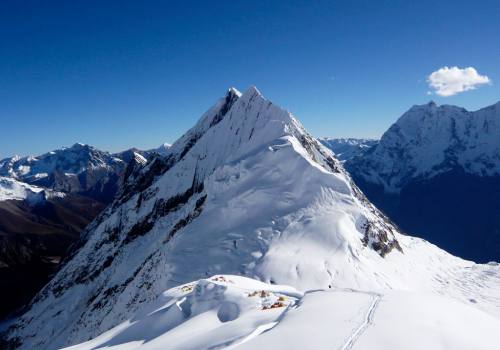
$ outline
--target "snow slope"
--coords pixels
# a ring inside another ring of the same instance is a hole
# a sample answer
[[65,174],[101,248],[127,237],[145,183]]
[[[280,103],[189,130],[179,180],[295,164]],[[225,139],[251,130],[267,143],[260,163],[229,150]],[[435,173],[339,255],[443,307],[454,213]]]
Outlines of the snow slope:
[[122,324],[93,340],[79,346],[75,346],[67,349],[88,349],[114,347],[136,349],[157,349],[167,347],[173,349],[189,348],[198,349],[235,345],[249,339],[270,328],[279,321],[288,308],[293,308],[303,294],[290,287],[267,284],[254,280],[237,276],[221,275],[179,286],[165,292],[131,320]]
[[[472,297],[476,309],[499,318],[498,266],[481,266],[456,258],[425,241],[401,235],[388,219],[373,206],[356,187],[331,152],[310,136],[292,115],[266,99],[253,87],[242,94],[232,89],[201,117],[198,123],[169,148],[164,157],[154,159],[132,175],[113,203],[87,229],[82,239],[82,245],[55,277],[34,300],[30,308],[7,333],[6,340],[20,349],[51,349],[75,344],[94,338],[118,325],[128,330],[122,339],[137,347],[142,341],[142,326],[134,327],[134,314],[152,331],[146,336],[152,339],[161,333],[181,347],[182,341],[190,341],[189,347],[209,346],[184,337],[200,332],[200,342],[219,346],[236,345],[233,340],[258,334],[280,318],[278,310],[270,310],[277,315],[264,316],[231,292],[230,300],[256,316],[240,318],[241,327],[233,327],[235,321],[222,322],[236,314],[234,305],[222,311],[222,319],[216,316],[224,289],[201,282],[201,292],[185,298],[196,310],[181,317],[169,300],[162,297],[156,306],[165,305],[165,319],[160,312],[150,320],[142,312],[167,289],[218,274],[246,276],[270,284],[288,285],[300,291],[351,289],[380,293],[389,290],[416,291],[435,294],[469,304]],[[96,345],[120,335],[117,329],[95,340]],[[280,288],[277,292],[291,298],[297,297]],[[366,296],[360,296],[360,301],[365,307]],[[215,296],[206,290],[215,287]]]
[[266,284],[258,281],[232,275],[218,275],[176,287],[161,294],[159,298],[145,307],[131,319],[90,341],[66,348],[66,350],[122,349],[137,350],[184,349],[308,349],[365,349],[369,350],[406,349],[490,349],[500,341],[500,320],[467,304],[434,294],[402,291],[367,292],[352,290],[315,290],[300,292],[290,287]]

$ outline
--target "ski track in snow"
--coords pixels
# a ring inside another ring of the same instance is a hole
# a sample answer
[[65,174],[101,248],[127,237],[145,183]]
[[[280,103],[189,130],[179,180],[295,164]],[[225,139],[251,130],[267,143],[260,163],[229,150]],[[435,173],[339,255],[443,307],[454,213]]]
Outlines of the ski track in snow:
[[[366,294],[372,296],[372,300],[366,312],[363,322],[351,333],[339,350],[351,350],[361,336],[373,322],[374,316],[377,308],[382,298],[382,294],[372,292],[368,292],[351,289],[343,289],[348,292]],[[304,292],[304,295],[299,299],[295,305],[291,307],[289,306],[275,322],[258,326],[254,331],[231,344],[227,349],[232,349],[262,334],[271,330],[280,323],[281,320],[286,317],[288,312],[291,309],[299,308],[304,297],[309,294],[317,292],[326,291],[321,289],[316,289]],[[220,348],[220,343],[219,346],[214,348]]]
[[366,292],[357,292],[359,293],[363,293],[367,294],[372,295],[372,302],[367,310],[365,318],[362,324],[360,324],[348,338],[344,344],[340,349],[343,350],[351,350],[357,341],[364,332],[373,322],[374,315],[382,296],[381,294]]

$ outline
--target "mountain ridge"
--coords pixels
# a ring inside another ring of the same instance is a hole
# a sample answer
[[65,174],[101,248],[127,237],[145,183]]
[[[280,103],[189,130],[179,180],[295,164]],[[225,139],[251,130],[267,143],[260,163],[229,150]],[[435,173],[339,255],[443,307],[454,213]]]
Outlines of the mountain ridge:
[[[423,240],[401,235],[393,224],[367,200],[329,150],[312,138],[293,115],[264,98],[254,86],[241,95],[233,88],[201,117],[198,122],[170,147],[166,156],[157,157],[131,175],[127,184],[111,205],[88,226],[82,237],[82,243],[51,282],[36,296],[27,312],[11,327],[6,339],[21,349],[35,348],[44,349],[65,346],[88,340],[132,318],[136,312],[170,288],[201,279],[200,289],[221,291],[203,280],[212,275],[243,275],[272,285],[285,284],[303,290],[351,288],[365,290],[404,289],[434,291],[467,303],[471,293],[480,293],[496,282],[496,274],[486,277],[481,285],[461,286],[461,279],[467,270],[474,278],[484,270],[470,273],[475,265],[452,256]],[[479,298],[474,307],[493,313],[494,296]],[[222,323],[234,313],[229,311],[221,314]],[[180,320],[189,319],[191,312],[187,310]]]

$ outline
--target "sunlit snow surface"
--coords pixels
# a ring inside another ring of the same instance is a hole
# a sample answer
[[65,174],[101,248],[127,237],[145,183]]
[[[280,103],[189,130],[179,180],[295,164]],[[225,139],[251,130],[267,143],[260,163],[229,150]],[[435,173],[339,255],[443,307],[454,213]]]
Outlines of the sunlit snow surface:
[[[498,344],[497,332],[488,331],[499,327],[500,307],[500,268],[496,265],[479,265],[454,257],[426,241],[402,235],[362,196],[338,162],[331,158],[331,153],[312,139],[292,115],[264,98],[253,87],[241,96],[233,92],[210,109],[195,126],[169,148],[166,157],[172,164],[147,187],[112,205],[87,229],[85,243],[37,297],[29,310],[17,322],[9,337],[22,343],[21,349],[53,349],[80,343],[83,349],[136,349],[215,349],[227,347],[303,349],[377,349],[374,338],[380,337],[380,344],[397,344],[396,349],[411,348],[405,339],[430,336],[417,342],[415,348],[449,349],[472,348],[491,348],[491,344]],[[376,247],[385,234],[388,242],[399,242],[401,250],[395,248],[383,254]],[[186,200],[174,209],[157,211],[172,198]],[[365,240],[367,223],[382,234]],[[203,187],[190,191],[195,183],[203,183]],[[147,219],[159,212],[149,224]]]
[[500,343],[500,319],[477,309],[472,301],[468,304],[434,294],[396,291],[375,292],[335,289],[300,292],[291,287],[267,284],[251,279],[229,275],[218,275],[210,278],[182,285],[164,292],[157,300],[144,307],[136,316],[92,340],[66,349],[79,350],[107,349],[148,350],[173,349],[310,349],[416,349],[492,349],[492,345]]

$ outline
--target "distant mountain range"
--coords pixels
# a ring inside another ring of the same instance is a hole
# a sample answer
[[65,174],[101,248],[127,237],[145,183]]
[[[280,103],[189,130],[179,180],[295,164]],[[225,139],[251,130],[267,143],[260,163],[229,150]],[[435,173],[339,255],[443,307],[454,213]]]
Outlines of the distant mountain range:
[[[145,164],[129,167],[114,200],[85,230],[63,266],[4,334],[2,346],[7,349],[55,349],[72,345],[74,350],[111,348],[120,349],[308,349],[430,349],[441,346],[457,349],[490,349],[500,342],[500,264],[481,265],[455,257],[425,240],[405,235],[364,196],[332,152],[310,135],[293,115],[264,97],[254,86],[242,94],[233,87],[200,117],[198,122],[170,147],[163,157],[154,157]],[[367,157],[386,145],[385,134],[381,141],[359,157]],[[401,135],[420,133],[412,127]],[[483,123],[485,130],[495,130],[489,122]],[[465,134],[476,135],[473,128]]]
[[102,202],[109,202],[113,197],[119,183],[120,176],[124,171],[126,163],[122,160],[106,152],[100,151],[90,146],[77,143],[71,147],[59,149],[36,157],[32,156],[24,157],[12,157],[0,161],[0,175],[9,177],[25,183],[68,193],[78,193]]
[[59,262],[66,254],[68,247],[78,239],[82,230],[111,202],[121,185],[134,170],[145,165],[148,160],[165,153],[169,144],[162,145],[156,149],[144,151],[133,149],[114,154],[102,151],[88,145],[77,143],[72,146],[59,149],[37,156],[20,157],[16,156],[0,160],[0,297],[11,301],[0,306],[0,318],[28,301],[47,281],[49,275],[55,271]]
[[353,138],[335,138],[323,137],[318,139],[323,145],[332,150],[335,155],[337,159],[343,162],[352,158],[360,155],[368,151],[369,149],[378,144],[378,140],[373,139]]
[[459,256],[479,262],[500,261],[500,103],[472,112],[459,107],[447,105],[438,106],[432,102],[426,105],[414,106],[386,131],[379,142],[367,150],[347,159],[345,164],[356,183],[374,204],[380,208],[404,231],[420,236]]

